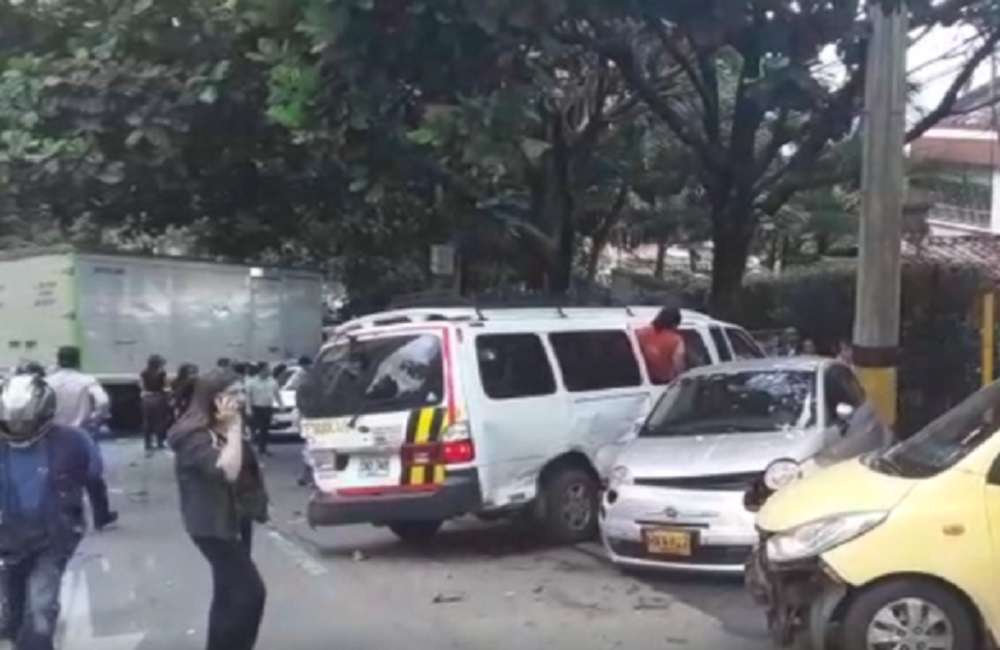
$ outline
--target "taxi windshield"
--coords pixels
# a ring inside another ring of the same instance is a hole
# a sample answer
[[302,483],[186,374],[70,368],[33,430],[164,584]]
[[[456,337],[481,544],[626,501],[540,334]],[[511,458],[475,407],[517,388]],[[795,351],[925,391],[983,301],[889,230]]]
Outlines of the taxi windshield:
[[895,445],[882,453],[873,455],[866,459],[867,464],[876,471],[911,478],[927,478],[951,468],[993,435],[1000,427],[1000,381],[982,389],[928,425],[912,437]]
[[437,336],[430,334],[410,334],[360,340],[352,338],[327,349],[304,377],[298,390],[297,402],[303,416],[309,418],[324,418],[413,409],[440,404],[443,398],[443,374],[441,344]]

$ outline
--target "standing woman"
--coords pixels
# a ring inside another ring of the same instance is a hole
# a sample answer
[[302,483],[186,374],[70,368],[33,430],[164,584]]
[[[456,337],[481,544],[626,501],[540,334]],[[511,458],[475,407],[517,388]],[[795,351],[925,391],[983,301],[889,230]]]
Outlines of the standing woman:
[[184,363],[179,367],[177,375],[171,383],[171,403],[174,421],[179,420],[186,410],[190,403],[199,370],[197,365],[189,363]]
[[180,507],[186,530],[211,566],[213,581],[213,597],[209,616],[207,650],[251,650],[255,645],[266,599],[266,589],[250,554],[249,542],[253,521],[267,521],[267,494],[252,448],[243,441],[241,434],[241,388],[236,374],[227,370],[215,370],[196,379],[190,403],[182,418],[170,429],[170,443],[175,452],[175,467],[180,493]]
[[160,355],[154,355],[149,358],[146,368],[140,373],[143,419],[143,426],[146,452],[153,451],[153,442],[155,438],[157,448],[164,449],[166,433],[171,421],[171,410],[167,393],[167,379],[165,369],[165,361]]

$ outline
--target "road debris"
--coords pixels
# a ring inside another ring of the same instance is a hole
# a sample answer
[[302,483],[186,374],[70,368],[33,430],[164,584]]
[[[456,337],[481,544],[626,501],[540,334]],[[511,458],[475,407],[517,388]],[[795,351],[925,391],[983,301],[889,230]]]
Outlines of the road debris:
[[466,595],[461,592],[443,592],[435,595],[432,601],[435,604],[441,604],[462,602],[466,599]]
[[668,610],[672,605],[672,599],[660,596],[640,596],[634,606],[634,611],[663,610]]

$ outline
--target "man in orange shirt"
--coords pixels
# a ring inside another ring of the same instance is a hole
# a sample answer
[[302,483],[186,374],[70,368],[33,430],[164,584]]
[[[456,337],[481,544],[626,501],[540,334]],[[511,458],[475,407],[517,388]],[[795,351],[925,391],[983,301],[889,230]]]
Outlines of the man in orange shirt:
[[681,320],[680,309],[667,307],[661,310],[650,326],[641,329],[636,333],[652,383],[660,385],[668,383],[684,372],[686,353],[683,337],[678,330]]

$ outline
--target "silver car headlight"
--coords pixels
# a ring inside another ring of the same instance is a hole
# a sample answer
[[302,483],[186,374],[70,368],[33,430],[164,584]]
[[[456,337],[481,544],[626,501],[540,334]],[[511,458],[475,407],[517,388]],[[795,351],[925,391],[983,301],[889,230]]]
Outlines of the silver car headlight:
[[814,521],[775,535],[768,540],[766,549],[769,560],[777,563],[797,561],[816,557],[861,536],[875,528],[886,520],[889,512],[863,512],[837,515]]
[[776,492],[799,480],[802,476],[802,468],[795,460],[789,459],[780,459],[771,463],[766,469],[763,476],[763,480],[766,487],[770,490]]
[[608,483],[608,487],[613,490],[627,485],[631,485],[634,483],[634,479],[628,467],[622,465],[618,465],[613,468],[610,473]]

